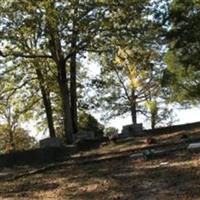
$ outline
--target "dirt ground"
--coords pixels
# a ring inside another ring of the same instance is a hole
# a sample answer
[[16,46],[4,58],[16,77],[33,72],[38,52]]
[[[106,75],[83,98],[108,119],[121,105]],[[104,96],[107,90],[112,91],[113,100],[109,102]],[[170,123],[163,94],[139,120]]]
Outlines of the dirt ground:
[[[103,161],[99,163],[63,165],[32,175],[19,178],[15,180],[8,180],[7,177],[0,176],[0,199],[30,199],[83,200],[169,200],[196,200],[200,199],[200,153],[190,153],[186,150],[171,153],[161,158],[145,159],[143,157],[136,159],[130,157],[124,157],[119,159]],[[147,145],[143,142],[145,138],[139,138],[123,143],[110,145],[97,150],[82,153],[83,155],[87,155],[97,153],[113,151],[122,151],[123,149],[134,148],[134,145]],[[157,141],[160,142],[165,140],[178,140],[181,133],[174,133],[173,135],[157,136]],[[1,173],[8,172],[13,175],[31,168],[27,167],[15,167],[11,169],[1,169]],[[194,130],[195,135],[199,134],[198,130]],[[192,137],[192,132],[189,133]]]

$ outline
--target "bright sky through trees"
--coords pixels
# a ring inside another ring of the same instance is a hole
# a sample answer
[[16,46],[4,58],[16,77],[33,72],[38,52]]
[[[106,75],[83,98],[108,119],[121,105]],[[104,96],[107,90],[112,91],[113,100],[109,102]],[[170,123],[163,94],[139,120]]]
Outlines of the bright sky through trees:
[[[50,137],[65,136],[65,143],[72,144],[74,139],[73,134],[78,133],[78,117],[80,112],[84,111],[95,116],[107,127],[113,125],[119,129],[126,124],[131,124],[143,123],[145,128],[150,128],[147,123],[151,123],[151,128],[170,125],[175,123],[186,123],[198,120],[195,109],[185,111],[174,108],[177,120],[173,120],[172,106],[175,104],[184,106],[199,104],[200,75],[199,70],[199,36],[198,32],[199,22],[199,4],[195,1],[188,1],[184,3],[180,0],[166,1],[137,0],[111,1],[98,0],[92,1],[61,1],[53,0],[38,2],[25,0],[21,2],[12,1],[8,4],[1,0],[1,47],[0,52],[2,69],[1,74],[1,85],[2,89],[1,96],[3,108],[9,104],[10,106],[8,119],[13,118],[23,124],[34,132],[45,132],[48,128]],[[131,123],[128,113],[133,117]],[[36,126],[38,130],[34,131]]]

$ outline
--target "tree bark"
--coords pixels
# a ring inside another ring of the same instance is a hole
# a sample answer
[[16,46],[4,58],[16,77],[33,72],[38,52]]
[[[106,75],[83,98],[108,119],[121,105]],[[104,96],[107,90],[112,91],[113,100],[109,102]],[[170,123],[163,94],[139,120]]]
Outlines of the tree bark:
[[[66,139],[66,143],[70,144],[73,143],[73,131],[74,133],[71,116],[70,101],[70,96],[69,92],[68,83],[66,72],[66,60],[63,53],[61,45],[60,32],[59,34],[58,27],[54,25],[56,24],[52,24],[51,19],[50,21],[48,17],[47,20],[47,24],[49,39],[49,46],[53,60],[55,61],[57,68],[57,76],[60,93],[62,110],[63,124],[65,137]],[[51,16],[51,9],[55,10],[55,5],[53,0],[51,3],[50,9],[47,9],[47,16]]]
[[155,125],[154,121],[151,121],[151,129],[155,129]]
[[71,45],[72,51],[73,51],[70,62],[70,90],[71,110],[71,114],[72,122],[74,133],[77,133],[78,131],[77,113],[77,92],[76,94],[77,86],[76,80],[77,75],[76,68],[77,67],[76,64],[76,33],[74,30],[73,35],[73,37]]
[[15,151],[15,147],[14,136],[12,129],[11,131],[11,126],[9,129],[9,144],[11,148],[11,151]]
[[151,128],[154,129],[156,124],[156,118],[155,113],[151,113]]
[[63,117],[64,133],[66,138],[66,142],[69,144],[73,143],[73,133],[74,133],[71,116],[70,101],[69,94],[68,81],[66,75],[65,61],[64,60],[60,60],[59,65],[57,65],[58,69],[58,83],[59,85],[60,93],[62,104]]
[[8,111],[7,109],[7,114],[5,114],[5,115],[7,122],[7,129],[9,136],[9,143],[10,147],[9,148],[11,147],[12,148],[8,150],[11,151],[9,150],[14,151],[15,149],[14,134],[13,127],[13,123],[11,115],[12,115],[11,112],[11,107],[8,103],[8,109],[7,107]]
[[136,109],[137,105],[136,100],[135,90],[133,89],[132,88],[131,97],[131,114],[133,126],[134,125],[138,124],[137,123],[137,107]]
[[48,91],[46,91],[44,84],[44,78],[40,69],[38,69],[37,67],[36,72],[39,82],[40,88],[42,95],[43,102],[45,109],[46,115],[49,131],[50,136],[51,138],[56,137],[55,130],[53,122],[53,113],[51,103],[50,97]]

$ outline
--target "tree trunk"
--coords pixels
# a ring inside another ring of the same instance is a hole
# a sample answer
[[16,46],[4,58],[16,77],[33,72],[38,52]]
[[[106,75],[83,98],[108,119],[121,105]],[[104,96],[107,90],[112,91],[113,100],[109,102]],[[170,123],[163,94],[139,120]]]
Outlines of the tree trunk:
[[151,128],[154,129],[156,124],[155,119],[155,118],[154,114],[151,114]]
[[[53,25],[50,19],[52,18],[47,18],[47,25],[49,37],[49,47],[54,61],[55,61],[57,68],[57,76],[60,93],[61,101],[63,122],[64,132],[66,139],[66,143],[71,144],[69,143],[73,143],[73,133],[74,133],[73,129],[71,116],[70,101],[70,97],[68,85],[68,82],[66,74],[66,60],[62,51],[60,35],[58,28],[53,22]],[[55,10],[55,5],[53,0],[51,3],[50,9],[47,9],[47,16],[51,16],[52,10]]]
[[136,90],[132,89],[131,100],[131,114],[133,126],[134,125],[138,124],[137,123],[137,112],[136,105],[137,107],[136,98],[135,91]]
[[151,128],[154,129],[156,125],[157,121],[158,114],[157,109],[156,110],[152,110],[151,113]]
[[70,86],[71,108],[71,112],[72,122],[74,133],[76,133],[78,132],[77,111],[77,95],[76,91],[77,87],[76,80],[76,50],[75,52],[76,46],[76,34],[74,31],[73,36],[73,38],[71,47],[74,51],[71,57],[70,64]]
[[64,133],[66,137],[66,142],[69,144],[73,143],[73,135],[74,131],[73,129],[71,115],[70,102],[68,85],[68,81],[66,75],[65,61],[63,60],[62,59],[59,63],[58,70],[58,80],[60,92],[62,104],[63,117]]
[[11,128],[9,128],[9,144],[11,148],[11,151],[15,151],[15,145],[14,141],[13,130],[12,132]]
[[77,122],[77,100],[76,87],[77,89],[76,82],[76,53],[73,53],[75,54],[71,57],[70,74],[70,88],[71,104],[71,109],[72,121],[74,132],[75,133],[77,133],[78,129]]
[[46,91],[44,84],[44,78],[40,69],[38,69],[37,67],[36,72],[39,82],[40,88],[42,95],[43,102],[45,109],[46,115],[49,131],[50,136],[51,138],[56,137],[53,121],[53,114],[50,98],[48,91]]
[[9,136],[9,151],[14,151],[15,149],[14,137],[13,124],[12,115],[11,108],[11,107],[8,103],[7,113],[5,115],[7,122],[7,129]]

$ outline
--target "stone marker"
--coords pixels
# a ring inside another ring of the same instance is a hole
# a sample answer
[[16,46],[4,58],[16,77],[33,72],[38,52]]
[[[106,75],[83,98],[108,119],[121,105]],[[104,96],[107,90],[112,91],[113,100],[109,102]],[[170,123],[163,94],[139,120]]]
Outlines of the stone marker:
[[124,126],[123,125],[122,132],[122,136],[127,137],[129,137],[141,134],[143,133],[143,127],[142,123],[134,125],[132,124]]
[[91,131],[80,131],[76,134],[75,135],[75,141],[78,140],[86,139],[89,140],[95,139],[95,133]]
[[158,165],[161,166],[168,166],[169,164],[169,162],[162,162]]
[[39,144],[40,142],[40,148],[45,148],[54,147],[58,148],[63,147],[62,143],[61,142],[58,138],[47,138],[40,140]]
[[143,153],[134,153],[129,156],[131,158],[135,158],[135,159],[139,158],[143,156]]
[[187,150],[193,152],[200,152],[200,143],[192,143],[188,145]]

